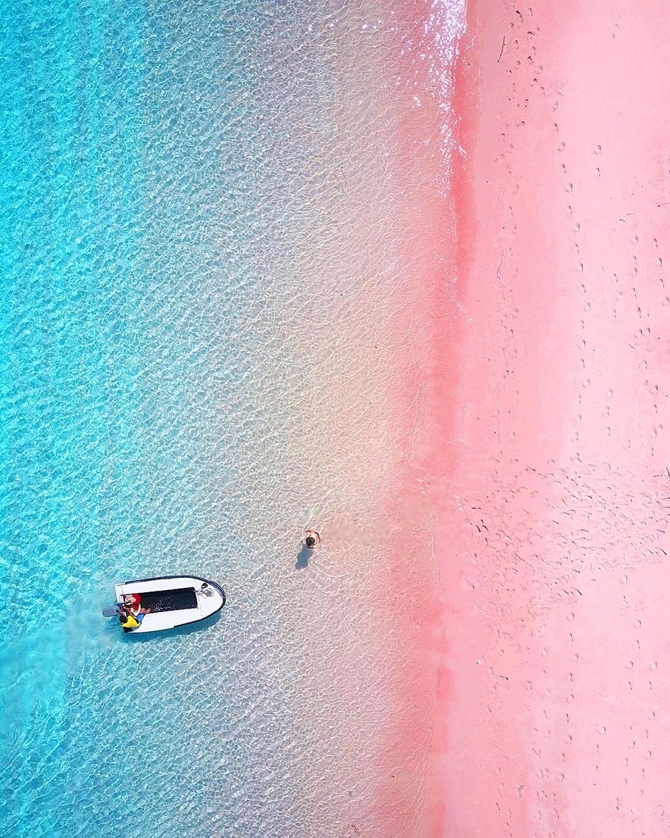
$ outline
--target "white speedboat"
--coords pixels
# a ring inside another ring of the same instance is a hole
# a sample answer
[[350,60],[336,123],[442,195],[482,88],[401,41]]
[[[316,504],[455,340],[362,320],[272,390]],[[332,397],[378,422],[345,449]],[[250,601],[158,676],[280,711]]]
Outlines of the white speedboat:
[[123,608],[127,608],[135,619],[131,620],[132,628],[124,627],[124,631],[134,634],[146,633],[166,630],[204,620],[221,610],[226,600],[224,589],[214,582],[196,577],[184,576],[171,576],[129,581],[115,585],[116,606],[103,609],[103,615],[109,617],[119,616]]

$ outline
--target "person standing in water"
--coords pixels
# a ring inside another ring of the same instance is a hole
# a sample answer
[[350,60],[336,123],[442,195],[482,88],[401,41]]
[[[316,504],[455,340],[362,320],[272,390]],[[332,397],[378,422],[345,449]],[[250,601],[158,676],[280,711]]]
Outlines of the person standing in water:
[[305,530],[305,536],[301,543],[301,549],[298,555],[295,567],[299,570],[307,568],[309,563],[309,558],[317,546],[320,542],[320,538],[319,533],[313,530]]

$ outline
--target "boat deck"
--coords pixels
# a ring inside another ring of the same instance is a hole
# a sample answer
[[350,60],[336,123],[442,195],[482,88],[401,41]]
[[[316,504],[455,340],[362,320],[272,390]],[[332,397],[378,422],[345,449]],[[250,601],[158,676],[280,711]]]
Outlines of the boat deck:
[[172,611],[187,609],[198,609],[198,604],[197,597],[194,588],[185,588],[162,591],[141,593],[141,606],[148,609],[153,613]]

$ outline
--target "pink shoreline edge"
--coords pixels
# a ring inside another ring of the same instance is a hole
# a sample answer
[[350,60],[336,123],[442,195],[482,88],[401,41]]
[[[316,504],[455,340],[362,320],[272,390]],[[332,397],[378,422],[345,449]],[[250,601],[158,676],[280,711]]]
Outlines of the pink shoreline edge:
[[[464,838],[503,834],[524,838],[661,836],[669,829],[670,719],[664,710],[670,699],[669,538],[665,535],[670,504],[667,435],[670,431],[670,279],[663,274],[670,255],[668,230],[669,194],[670,81],[664,63],[670,41],[670,21],[660,0],[638,8],[626,0],[592,0],[551,8],[479,0],[468,4],[468,31],[460,61],[458,98],[467,164],[456,185],[461,303],[457,377],[431,387],[451,403],[455,425],[437,448],[439,475],[426,457],[435,512],[435,553],[443,596],[442,627],[430,630],[444,645],[427,653],[435,668],[436,716],[425,783],[425,818],[413,834]],[[452,334],[437,334],[438,350],[453,353]]]

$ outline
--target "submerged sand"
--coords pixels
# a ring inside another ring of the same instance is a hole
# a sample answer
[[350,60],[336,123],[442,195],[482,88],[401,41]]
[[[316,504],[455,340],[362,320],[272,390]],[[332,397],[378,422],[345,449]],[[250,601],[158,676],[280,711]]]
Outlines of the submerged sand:
[[669,773],[670,624],[670,537],[666,534],[670,504],[670,331],[670,279],[665,273],[670,255],[670,76],[666,70],[670,25],[666,3],[607,0],[526,5],[480,0],[469,3],[468,33],[461,53],[458,99],[462,153],[457,188],[460,302],[455,410],[447,462],[432,491],[441,510],[435,525],[435,555],[443,600],[437,713],[428,779],[430,817],[423,831],[436,836],[622,836],[664,836],[670,827]]

